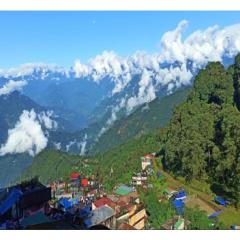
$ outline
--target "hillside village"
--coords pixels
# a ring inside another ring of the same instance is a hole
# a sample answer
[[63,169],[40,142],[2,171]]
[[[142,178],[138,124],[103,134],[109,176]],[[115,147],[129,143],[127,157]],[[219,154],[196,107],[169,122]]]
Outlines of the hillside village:
[[[185,216],[185,207],[194,207],[196,203],[203,210],[207,212],[209,221],[213,229],[218,220],[218,216],[227,208],[227,202],[219,196],[214,199],[215,203],[210,204],[199,196],[193,195],[188,195],[188,192],[177,184],[173,184],[169,185],[166,180],[167,176],[158,168],[156,163],[157,153],[144,154],[140,159],[141,171],[136,173],[132,173],[132,178],[129,185],[120,184],[115,186],[112,192],[108,192],[104,189],[104,185],[99,181],[97,176],[82,176],[80,172],[73,171],[66,182],[61,179],[51,182],[46,186],[40,183],[37,178],[19,184],[11,187],[0,190],[0,229],[103,229],[126,230],[132,230],[155,229],[148,220],[149,214],[141,196],[141,192],[153,191],[156,192],[160,191],[158,203],[165,202],[171,207],[173,213],[171,217],[164,222],[158,229],[173,230],[180,230],[187,229],[191,223]],[[235,229],[239,229],[239,226],[233,224],[228,228]],[[110,174],[114,174],[113,169],[110,169]],[[160,211],[156,214],[163,214]]]

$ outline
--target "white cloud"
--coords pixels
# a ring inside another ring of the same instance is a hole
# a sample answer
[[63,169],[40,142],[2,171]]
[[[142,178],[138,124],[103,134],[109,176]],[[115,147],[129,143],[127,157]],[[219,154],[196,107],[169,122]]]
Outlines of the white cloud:
[[3,76],[7,78],[21,77],[27,76],[32,74],[35,72],[40,72],[41,74],[41,79],[45,79],[50,71],[58,73],[65,74],[67,77],[69,73],[69,72],[67,69],[60,67],[54,64],[36,63],[27,63],[20,65],[20,66],[8,69],[0,69],[0,76]]
[[16,90],[20,90],[28,83],[24,80],[18,81],[9,80],[1,89],[0,87],[0,96],[3,95],[9,94],[10,93]]
[[[144,52],[138,51],[132,55],[123,57],[118,55],[112,51],[106,51],[89,60],[86,64],[81,63],[80,60],[76,60],[73,69],[65,72],[74,74],[76,78],[86,77],[98,83],[102,81],[111,81],[114,85],[112,89],[112,95],[119,93],[131,84],[133,80],[136,81],[135,75],[138,75],[138,82],[133,84],[135,88],[132,92],[125,95],[125,101],[122,106],[118,105],[113,111],[111,116],[108,122],[113,122],[117,113],[122,107],[127,107],[129,111],[141,104],[153,100],[157,96],[156,92],[165,87],[169,93],[182,86],[191,84],[191,81],[200,68],[204,67],[209,61],[222,61],[226,57],[232,57],[240,52],[240,24],[238,24],[222,28],[218,26],[211,26],[206,29],[194,31],[185,38],[183,38],[183,34],[188,25],[187,21],[183,20],[172,30],[164,33],[160,41],[160,51],[152,54]],[[46,69],[46,75],[49,69],[62,72],[55,67],[44,66],[43,64],[35,65],[27,64],[18,69],[11,69],[5,74],[18,76],[32,73],[33,69]],[[192,64],[192,68],[187,67],[190,61]],[[103,129],[108,128],[106,125]]]
[[59,142],[60,143],[53,142],[54,147],[58,150],[62,149],[61,148],[61,143]]
[[[8,131],[8,138],[5,144],[1,146],[0,151],[0,155],[2,156],[6,154],[11,154],[22,153],[26,152],[33,156],[37,154],[47,146],[48,139],[46,135],[43,131],[40,123],[39,117],[32,108],[31,112],[24,110],[14,128]],[[51,121],[47,115],[44,115],[44,122],[45,126],[49,129],[53,127],[53,124],[50,125]],[[42,119],[41,115],[40,119]]]
[[74,69],[75,75],[78,79],[80,77],[84,77],[88,75],[89,75],[89,68],[85,65],[81,63],[79,59],[77,59],[74,64],[73,71]]
[[127,102],[127,109],[129,113],[133,108],[146,102],[149,102],[155,99],[156,97],[155,91],[156,91],[154,86],[153,84],[153,80],[152,75],[153,73],[144,69],[140,80],[138,85],[139,85],[138,95],[130,97]]
[[222,29],[218,26],[212,26],[204,30],[200,30],[196,31],[191,34],[182,42],[182,34],[188,22],[184,21],[179,23],[178,27],[173,31],[168,32],[164,34],[161,40],[162,52],[161,57],[162,61],[171,62],[179,61],[183,63],[189,60],[193,61],[198,67],[203,65],[210,61],[222,61],[224,56],[232,57],[236,55],[240,50],[240,24],[238,24],[223,28]]
[[87,142],[88,136],[86,133],[83,140],[80,144],[79,142],[80,155],[82,156],[85,155]]
[[76,145],[76,140],[72,141],[70,141],[69,144],[66,145],[66,150],[67,152],[71,149],[69,148],[74,145],[75,143]]
[[53,117],[53,111],[48,111],[46,112],[40,112],[42,113],[38,114],[38,118],[40,122],[40,123],[44,124],[44,126],[48,129],[56,129],[58,125],[56,124],[58,123],[50,118]]

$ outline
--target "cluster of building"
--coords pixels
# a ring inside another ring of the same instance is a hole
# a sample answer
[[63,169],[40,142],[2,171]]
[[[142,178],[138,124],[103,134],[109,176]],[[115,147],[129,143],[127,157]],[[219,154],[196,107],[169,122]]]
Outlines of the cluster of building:
[[152,154],[147,154],[142,157],[141,158],[141,171],[137,173],[135,173],[132,177],[132,185],[135,186],[140,186],[144,188],[145,189],[153,187],[151,186],[153,185],[149,184],[148,177],[152,175],[154,172],[152,168],[152,164],[151,162],[154,157],[155,157],[155,153],[150,153]]
[[124,185],[120,185],[115,187],[112,194],[107,194],[104,190],[102,185],[93,176],[89,178],[83,178],[78,172],[73,172],[70,176],[69,181],[55,181],[46,186],[42,184],[36,179],[8,188],[0,189],[0,229],[144,229],[146,222],[146,211],[140,200],[135,188]]
[[[149,180],[154,172],[152,166],[155,153],[144,155],[141,159],[141,171],[132,176],[132,182],[131,186],[123,185],[119,185],[114,188],[111,194],[105,192],[102,184],[93,176],[87,178],[83,176],[78,172],[72,172],[69,177],[68,181],[57,180],[45,186],[36,179],[8,188],[0,189],[0,229],[108,229],[131,230],[135,229],[140,230],[148,228],[146,211],[137,191],[137,186],[146,189],[152,188]],[[184,202],[186,198],[186,194],[184,190],[170,192],[166,190],[164,193],[164,200],[171,201],[176,210],[177,215],[162,225],[162,229],[186,229],[189,222],[185,221],[184,216]],[[162,176],[160,172],[157,173],[158,178]]]

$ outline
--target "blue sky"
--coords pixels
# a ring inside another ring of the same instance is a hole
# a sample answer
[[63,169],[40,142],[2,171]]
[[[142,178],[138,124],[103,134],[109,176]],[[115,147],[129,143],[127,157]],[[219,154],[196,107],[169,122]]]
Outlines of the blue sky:
[[106,50],[112,50],[121,55],[126,55],[131,54],[138,50],[143,50],[149,52],[159,51],[158,45],[162,35],[167,31],[174,29],[179,22],[184,19],[189,21],[189,26],[185,32],[185,36],[196,30],[205,28],[217,24],[222,27],[233,24],[240,23],[240,16],[239,12],[142,12],[134,12],[130,11],[126,12],[65,12],[35,12],[0,12],[0,68],[6,68],[29,62],[36,62],[55,63],[59,65],[68,67],[72,65],[75,59],[79,58],[82,62],[86,62],[90,58]]

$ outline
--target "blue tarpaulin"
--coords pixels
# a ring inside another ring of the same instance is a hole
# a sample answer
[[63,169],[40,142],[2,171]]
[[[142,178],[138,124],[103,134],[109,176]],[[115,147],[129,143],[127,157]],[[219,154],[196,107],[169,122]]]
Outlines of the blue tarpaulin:
[[66,198],[62,198],[61,200],[60,198],[59,204],[60,204],[66,209],[71,208],[72,207],[72,203]]
[[19,199],[23,194],[20,190],[13,188],[7,198],[1,203],[0,208],[0,215],[2,215],[6,213]]
[[181,200],[176,200],[176,199],[172,201],[173,204],[176,210],[176,211],[179,215],[183,215],[184,211],[184,207],[185,205],[183,201]]
[[186,198],[186,192],[183,190],[182,190],[178,192],[175,198],[177,200],[182,200]]
[[88,216],[92,213],[92,209],[91,205],[88,205],[86,206],[80,210],[79,216],[82,218],[83,218],[90,217]]
[[226,202],[222,197],[218,196],[216,198],[215,196],[215,200],[214,198],[215,202],[216,202],[221,205],[226,206],[227,203]]
[[220,210],[220,211],[215,212],[211,215],[208,217],[210,219],[218,217],[223,211],[224,210]]

